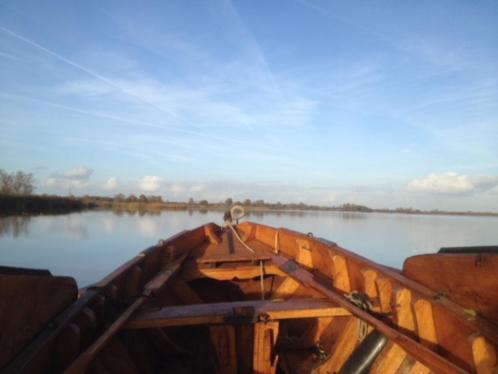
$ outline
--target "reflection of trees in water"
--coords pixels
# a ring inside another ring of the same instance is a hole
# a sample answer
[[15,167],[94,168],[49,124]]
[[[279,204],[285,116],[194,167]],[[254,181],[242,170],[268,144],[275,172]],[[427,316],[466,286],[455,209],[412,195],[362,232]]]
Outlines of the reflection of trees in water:
[[4,217],[0,217],[0,236],[13,235],[11,236],[17,237],[21,235],[27,235],[30,222],[31,218],[30,216],[6,216]]
[[309,215],[313,215],[313,212],[301,211],[269,211],[259,210],[255,210],[253,211],[249,211],[246,213],[248,217],[249,216],[261,217],[266,216],[274,216],[278,217],[282,216],[301,217],[307,216]]
[[162,211],[158,209],[149,209],[146,207],[140,206],[136,205],[138,206],[121,206],[113,207],[112,210],[113,214],[117,215],[118,216],[128,215],[129,216],[133,216],[137,215],[142,216],[150,215],[157,216],[161,215]]
[[369,218],[370,218],[372,213],[354,212],[341,212],[341,217],[345,220],[349,221],[358,220],[363,220]]

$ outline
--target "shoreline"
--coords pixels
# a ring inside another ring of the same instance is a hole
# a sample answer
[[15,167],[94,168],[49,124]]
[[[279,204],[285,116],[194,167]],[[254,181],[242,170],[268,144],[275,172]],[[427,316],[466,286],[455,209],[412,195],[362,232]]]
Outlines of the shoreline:
[[[216,211],[223,212],[227,209],[224,203],[207,203],[170,202],[116,201],[112,198],[92,197],[71,197],[36,195],[27,196],[11,195],[0,195],[0,216],[13,215],[38,215],[63,214],[86,211],[114,211],[118,213],[157,213],[170,210],[205,211]],[[288,204],[284,207],[279,204],[267,203],[263,205],[242,205],[248,214],[281,213],[331,212],[348,213],[377,213],[419,215],[444,216],[498,217],[498,212],[468,212],[433,210],[427,211],[409,208],[385,209],[376,209],[358,205],[348,204],[338,207],[329,207],[301,204]]]

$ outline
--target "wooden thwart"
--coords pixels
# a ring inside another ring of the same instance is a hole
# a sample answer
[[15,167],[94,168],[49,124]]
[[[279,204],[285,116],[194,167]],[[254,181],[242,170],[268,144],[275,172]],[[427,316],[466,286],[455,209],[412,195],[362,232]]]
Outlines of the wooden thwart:
[[196,263],[202,264],[213,263],[238,262],[246,262],[259,261],[261,260],[266,261],[271,260],[269,256],[262,254],[252,254],[250,253],[246,254],[234,253],[236,254],[219,255],[205,258],[201,257],[196,259]]
[[415,358],[437,372],[446,373],[464,373],[464,370],[425,346],[404,334],[403,334],[371,314],[352,304],[339,293],[315,280],[314,275],[293,261],[281,256],[268,253],[272,256],[273,263],[278,265],[289,276],[303,284],[316,290],[331,300],[350,311],[355,316],[363,320],[390,339],[392,342],[397,344]]
[[165,307],[158,310],[141,312],[128,322],[125,328],[132,329],[154,328],[187,325],[214,324],[227,324],[241,322],[255,322],[259,320],[275,320],[305,318],[315,318],[351,315],[347,310],[334,306],[329,300],[311,299],[292,299],[294,300],[280,301],[265,300],[259,301],[247,301],[177,306]]

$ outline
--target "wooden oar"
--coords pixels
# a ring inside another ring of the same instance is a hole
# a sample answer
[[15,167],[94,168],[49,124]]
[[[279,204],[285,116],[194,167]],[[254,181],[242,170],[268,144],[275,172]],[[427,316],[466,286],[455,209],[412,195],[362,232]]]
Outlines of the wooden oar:
[[89,365],[106,344],[128,321],[133,314],[143,305],[150,295],[156,294],[178,270],[190,252],[187,252],[175,261],[169,264],[144,286],[141,296],[136,299],[106,330],[103,334],[90,345],[84,352],[80,354],[64,372],[66,374],[80,374],[84,373]]
[[348,310],[354,315],[369,324],[392,341],[401,347],[412,356],[431,369],[438,373],[448,374],[453,373],[466,373],[468,372],[408,336],[397,330],[378,318],[348,301],[344,296],[316,281],[314,275],[294,261],[280,255],[276,255],[269,251],[267,251],[272,258],[273,263],[277,265],[280,269],[290,277],[302,284],[316,290],[334,302]]

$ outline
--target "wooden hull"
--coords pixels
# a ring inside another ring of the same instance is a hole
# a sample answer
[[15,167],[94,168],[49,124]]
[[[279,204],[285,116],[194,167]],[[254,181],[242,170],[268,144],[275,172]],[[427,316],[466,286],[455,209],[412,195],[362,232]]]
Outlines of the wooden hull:
[[81,291],[77,300],[71,303],[42,330],[24,338],[24,348],[5,356],[3,372],[131,373],[330,373],[347,372],[392,373],[497,373],[498,327],[480,315],[469,314],[468,310],[422,284],[395,270],[379,265],[328,241],[292,231],[245,222],[232,229],[209,224],[177,235],[147,249],[99,282]]

